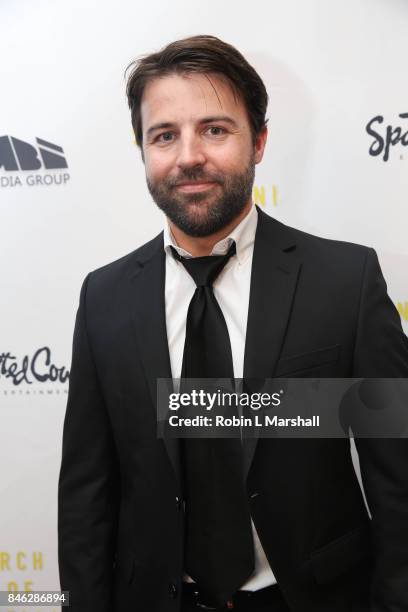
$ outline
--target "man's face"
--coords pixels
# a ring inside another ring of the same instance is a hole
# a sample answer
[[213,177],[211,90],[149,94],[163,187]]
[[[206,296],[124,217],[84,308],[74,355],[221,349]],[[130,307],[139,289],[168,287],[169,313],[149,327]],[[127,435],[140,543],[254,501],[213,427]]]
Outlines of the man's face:
[[185,233],[191,236],[208,236],[228,225],[250,203],[256,163],[262,159],[266,138],[266,128],[254,144],[244,103],[235,96],[229,85],[215,75],[188,74],[184,75],[172,75],[152,80],[145,89],[141,105],[141,113],[143,133],[143,151],[148,188],[155,202],[171,221]]

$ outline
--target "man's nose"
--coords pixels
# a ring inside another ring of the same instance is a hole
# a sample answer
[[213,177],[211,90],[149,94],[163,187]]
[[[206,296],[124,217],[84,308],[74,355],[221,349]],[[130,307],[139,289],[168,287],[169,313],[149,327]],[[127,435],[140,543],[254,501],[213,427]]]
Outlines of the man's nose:
[[203,145],[198,137],[192,136],[187,136],[184,138],[180,138],[177,160],[177,165],[181,168],[192,167],[202,165],[206,162],[206,157]]

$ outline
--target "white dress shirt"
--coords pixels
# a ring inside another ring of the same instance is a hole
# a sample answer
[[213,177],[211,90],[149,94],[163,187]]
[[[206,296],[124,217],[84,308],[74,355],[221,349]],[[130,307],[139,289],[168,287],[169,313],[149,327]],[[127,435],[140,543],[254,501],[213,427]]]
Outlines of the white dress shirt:
[[[249,212],[229,235],[215,244],[211,255],[225,254],[234,240],[236,244],[236,257],[231,257],[214,282],[213,286],[214,294],[224,315],[230,338],[235,378],[242,378],[249,299],[253,250],[258,217],[254,203]],[[172,378],[180,378],[182,365],[188,307],[196,287],[195,282],[181,263],[176,260],[171,253],[170,246],[174,247],[182,257],[192,257],[192,255],[177,245],[166,220],[164,228],[164,246],[166,253],[165,303],[167,335],[172,373]],[[240,588],[247,590],[256,590],[277,583],[265,555],[254,525],[252,521],[252,525],[255,553],[255,570],[251,577]],[[187,575],[185,579],[191,581]]]

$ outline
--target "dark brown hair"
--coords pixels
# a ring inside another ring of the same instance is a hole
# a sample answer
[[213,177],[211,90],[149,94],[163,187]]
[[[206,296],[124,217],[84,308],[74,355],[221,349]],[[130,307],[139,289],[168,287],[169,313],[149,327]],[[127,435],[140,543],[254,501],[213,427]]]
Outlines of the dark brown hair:
[[131,111],[131,119],[137,145],[142,147],[141,101],[146,84],[151,80],[172,74],[184,74],[193,73],[208,74],[212,73],[226,79],[233,91],[244,102],[247,112],[253,139],[260,133],[267,123],[265,116],[268,101],[268,97],[264,83],[256,71],[236,48],[214,36],[204,35],[199,35],[172,42],[158,52],[144,56],[130,63],[125,71],[125,79],[128,69],[132,68],[127,82],[126,91],[129,107]]

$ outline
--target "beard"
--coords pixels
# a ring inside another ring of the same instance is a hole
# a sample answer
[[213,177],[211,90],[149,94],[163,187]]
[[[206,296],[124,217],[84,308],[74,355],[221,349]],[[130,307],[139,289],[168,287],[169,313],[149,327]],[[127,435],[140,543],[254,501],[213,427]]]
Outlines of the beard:
[[[198,166],[182,170],[176,178],[168,178],[155,182],[147,179],[147,184],[150,194],[161,211],[182,231],[186,234],[193,237],[203,237],[211,235],[224,228],[240,214],[251,197],[255,173],[255,162],[253,154],[244,172],[226,175],[218,173],[204,172],[203,168]],[[214,183],[211,188],[203,192],[190,193],[177,191],[177,185],[184,181],[209,182]]]

